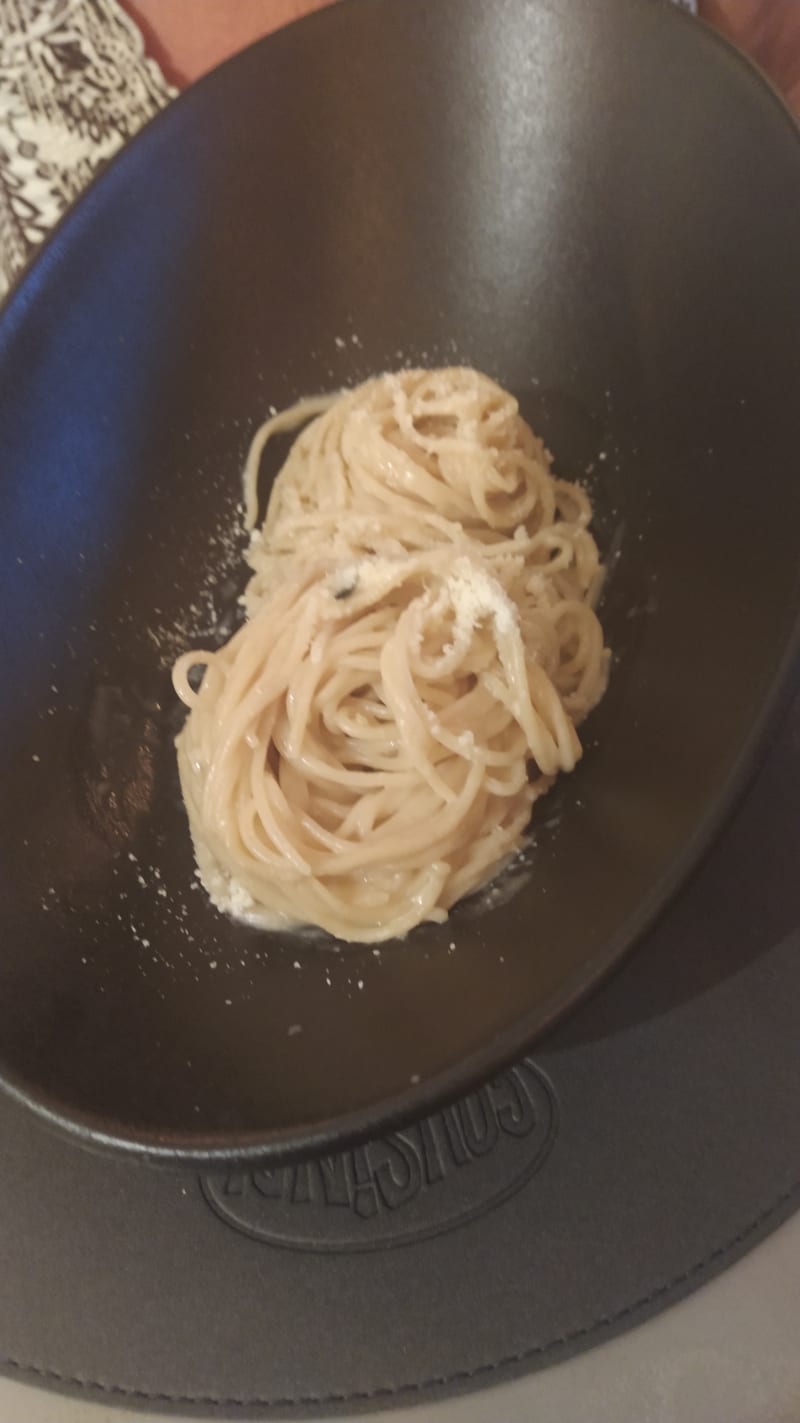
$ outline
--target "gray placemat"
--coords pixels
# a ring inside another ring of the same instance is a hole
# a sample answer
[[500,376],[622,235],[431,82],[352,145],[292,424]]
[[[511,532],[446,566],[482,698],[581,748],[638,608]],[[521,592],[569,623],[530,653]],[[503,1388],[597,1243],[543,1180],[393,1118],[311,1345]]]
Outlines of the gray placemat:
[[800,1178],[800,1042],[795,1028],[800,979],[800,893],[795,864],[800,795],[800,709],[794,708],[748,800],[701,871],[637,956],[538,1053],[458,1107],[399,1135],[319,1166],[203,1180],[84,1154],[8,1103],[0,1108],[4,1152],[0,1184],[0,1352],[11,1375],[136,1406],[227,1415],[351,1412],[398,1406],[498,1383],[594,1346],[657,1312],[722,1269],[794,1210]]

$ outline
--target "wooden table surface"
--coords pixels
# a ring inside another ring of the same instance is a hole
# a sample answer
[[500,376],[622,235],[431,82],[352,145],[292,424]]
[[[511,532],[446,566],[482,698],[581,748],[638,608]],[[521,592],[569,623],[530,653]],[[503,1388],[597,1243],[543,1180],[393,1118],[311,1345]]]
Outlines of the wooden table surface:
[[[305,13],[322,7],[328,0],[230,0],[123,0],[126,9],[137,21],[145,35],[148,51],[159,61],[168,78],[183,87],[245,45]],[[800,116],[800,0],[700,0],[700,13],[749,53],[772,78],[796,112]]]

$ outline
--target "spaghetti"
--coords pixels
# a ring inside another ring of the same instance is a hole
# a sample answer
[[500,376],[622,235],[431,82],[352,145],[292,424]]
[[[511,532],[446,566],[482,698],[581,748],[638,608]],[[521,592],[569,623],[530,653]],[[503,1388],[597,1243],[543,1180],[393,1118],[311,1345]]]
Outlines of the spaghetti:
[[[444,920],[452,904],[485,882],[520,847],[535,800],[581,756],[576,727],[604,693],[609,661],[595,607],[602,571],[584,490],[553,478],[548,453],[523,420],[513,397],[474,370],[458,368],[384,375],[340,396],[305,401],[267,422],[255,437],[244,473],[245,514],[251,537],[245,623],[220,651],[186,653],[173,668],[174,687],[191,711],[176,742],[180,777],[201,877],[216,906],[265,925],[305,921],[348,941],[373,942],[404,934],[422,920]],[[259,463],[270,438],[305,424],[275,482],[264,522],[257,528]]]

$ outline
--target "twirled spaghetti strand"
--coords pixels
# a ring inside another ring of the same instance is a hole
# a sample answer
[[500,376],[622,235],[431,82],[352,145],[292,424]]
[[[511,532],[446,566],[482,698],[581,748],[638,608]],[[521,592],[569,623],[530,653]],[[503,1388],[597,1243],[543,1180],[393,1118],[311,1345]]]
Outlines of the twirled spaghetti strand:
[[[216,904],[264,925],[306,921],[344,940],[372,942],[404,934],[424,919],[441,920],[455,901],[479,886],[520,846],[534,803],[560,771],[572,771],[581,753],[576,727],[605,691],[608,657],[594,607],[601,581],[601,563],[589,526],[592,508],[583,489],[552,478],[549,455],[522,419],[514,398],[475,370],[458,368],[384,375],[340,396],[306,400],[268,421],[256,435],[244,473],[246,523],[252,532],[246,622],[220,651],[186,653],[174,667],[175,688],[190,710],[177,742],[179,771],[201,876]],[[263,527],[257,528],[259,460],[271,437],[304,424],[273,487]],[[205,669],[199,691],[193,691],[188,675],[199,665]]]

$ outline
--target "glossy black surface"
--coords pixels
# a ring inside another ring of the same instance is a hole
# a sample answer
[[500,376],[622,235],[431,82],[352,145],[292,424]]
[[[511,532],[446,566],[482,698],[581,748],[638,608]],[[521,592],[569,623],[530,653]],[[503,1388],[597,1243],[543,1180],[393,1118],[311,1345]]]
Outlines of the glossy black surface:
[[[190,92],[128,149],[57,233],[0,322],[0,475],[2,649],[0,797],[0,1069],[10,1088],[93,1141],[118,1140],[157,1156],[263,1155],[311,1148],[421,1108],[509,1059],[616,962],[695,861],[744,776],[794,637],[800,594],[796,311],[800,308],[800,145],[786,111],[730,48],[652,0],[610,0],[602,6],[517,0],[352,0],[261,43]],[[180,720],[168,682],[171,655],[228,627],[239,579],[233,544],[240,471],[250,432],[268,406],[402,362],[455,360],[477,363],[515,390],[568,476],[590,473],[604,548],[619,551],[603,614],[617,659],[609,695],[591,724],[586,762],[547,805],[530,883],[487,913],[465,905],[445,927],[420,929],[403,945],[334,954],[310,938],[266,939],[218,917],[192,885],[192,861],[170,744]]]

